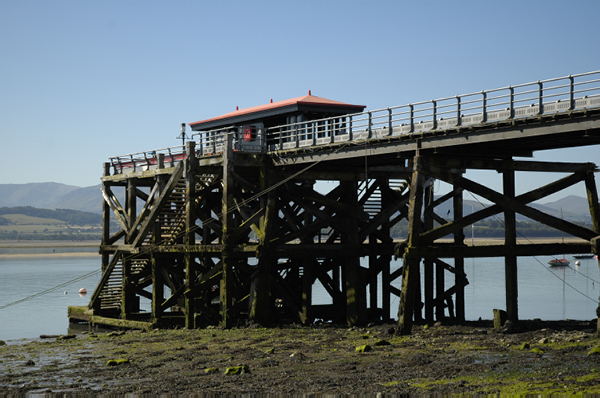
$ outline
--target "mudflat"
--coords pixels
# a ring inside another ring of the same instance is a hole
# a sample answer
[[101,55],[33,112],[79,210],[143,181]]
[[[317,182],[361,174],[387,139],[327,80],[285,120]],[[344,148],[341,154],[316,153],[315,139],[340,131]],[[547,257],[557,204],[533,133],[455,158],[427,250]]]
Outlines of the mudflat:
[[115,332],[104,334],[92,333],[47,339],[29,343],[0,346],[0,394],[50,393],[155,394],[411,394],[547,394],[600,393],[600,352],[594,322],[571,321],[549,322],[523,320],[517,328],[494,330],[490,321],[471,322],[465,325],[436,324],[431,326],[416,325],[411,336],[395,336],[393,324],[358,327],[323,324],[308,327],[293,325],[270,328],[254,326],[224,330],[219,328]]

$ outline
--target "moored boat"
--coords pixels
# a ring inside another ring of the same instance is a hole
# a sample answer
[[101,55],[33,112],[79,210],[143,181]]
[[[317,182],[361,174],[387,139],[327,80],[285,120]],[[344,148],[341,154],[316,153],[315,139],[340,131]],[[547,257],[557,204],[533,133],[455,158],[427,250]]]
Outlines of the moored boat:
[[574,255],[572,256],[576,259],[590,259],[595,257],[595,255],[590,253],[591,254],[580,254]]
[[570,261],[564,258],[562,259],[553,259],[549,261],[549,264],[552,266],[566,266],[570,265]]

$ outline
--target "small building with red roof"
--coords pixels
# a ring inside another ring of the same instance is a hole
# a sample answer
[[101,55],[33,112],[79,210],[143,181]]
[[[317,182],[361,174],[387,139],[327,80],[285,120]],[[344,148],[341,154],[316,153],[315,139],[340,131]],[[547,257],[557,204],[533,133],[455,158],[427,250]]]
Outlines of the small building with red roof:
[[[214,145],[215,140],[227,132],[236,134],[237,149],[248,151],[265,151],[268,141],[274,139],[266,133],[270,130],[278,126],[284,129],[291,125],[327,118],[363,112],[365,105],[355,105],[332,100],[312,95],[310,91],[308,95],[270,103],[244,109],[240,109],[223,115],[200,121],[189,123],[192,131],[205,132],[201,140],[205,143],[204,147],[213,147],[208,149],[209,153],[214,150],[221,152]],[[288,134],[285,139],[290,141],[291,138]]]

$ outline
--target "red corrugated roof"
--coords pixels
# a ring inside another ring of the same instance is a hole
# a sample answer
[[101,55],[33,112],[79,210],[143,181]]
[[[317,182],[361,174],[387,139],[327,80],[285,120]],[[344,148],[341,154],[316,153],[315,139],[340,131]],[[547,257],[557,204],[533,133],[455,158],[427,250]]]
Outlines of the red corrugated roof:
[[358,113],[366,107],[362,105],[354,105],[337,101],[331,100],[316,96],[311,95],[309,91],[309,95],[294,98],[270,103],[234,111],[223,115],[208,119],[191,123],[188,125],[192,126],[196,124],[205,123],[222,119],[225,119],[254,113],[276,109],[296,104],[309,105],[317,105],[334,106],[356,108]]

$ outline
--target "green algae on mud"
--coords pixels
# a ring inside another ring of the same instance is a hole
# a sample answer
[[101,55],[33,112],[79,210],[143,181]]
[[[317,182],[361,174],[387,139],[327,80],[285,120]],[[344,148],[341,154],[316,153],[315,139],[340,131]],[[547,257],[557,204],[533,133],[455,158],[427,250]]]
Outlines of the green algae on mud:
[[[292,325],[278,328],[249,327],[226,330],[218,329],[139,331],[121,333],[80,335],[71,340],[38,342],[0,347],[0,394],[52,392],[127,393],[193,393],[198,391],[220,393],[321,393],[338,394],[361,393],[470,393],[600,393],[600,355],[586,355],[598,344],[594,334],[583,330],[590,326],[569,324],[564,328],[539,326],[519,333],[505,334],[494,332],[489,323],[468,326],[415,326],[412,336],[395,336],[389,333],[392,324],[363,328],[326,325],[306,327]],[[522,348],[526,344],[536,348],[544,338],[543,355],[532,354]],[[251,372],[225,376],[225,369],[246,366]],[[125,357],[130,361],[124,366],[107,366],[107,361]],[[367,354],[356,352],[356,346],[368,345],[373,349]],[[24,366],[30,358],[36,366]],[[383,340],[390,344],[376,344]]]

